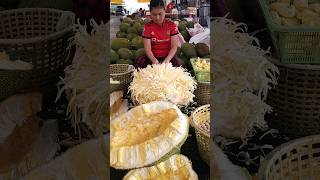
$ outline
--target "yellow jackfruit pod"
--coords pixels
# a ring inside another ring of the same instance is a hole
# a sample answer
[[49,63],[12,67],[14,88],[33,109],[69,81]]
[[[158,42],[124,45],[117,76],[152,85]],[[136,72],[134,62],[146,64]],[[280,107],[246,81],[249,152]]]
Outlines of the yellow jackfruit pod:
[[150,103],[137,106],[126,113],[119,116],[110,123],[110,135],[111,139],[110,148],[110,165],[116,169],[128,169],[139,168],[152,165],[160,162],[167,157],[180,151],[180,148],[188,136],[189,124],[188,118],[179,110],[177,106],[171,103],[162,101],[155,101]]

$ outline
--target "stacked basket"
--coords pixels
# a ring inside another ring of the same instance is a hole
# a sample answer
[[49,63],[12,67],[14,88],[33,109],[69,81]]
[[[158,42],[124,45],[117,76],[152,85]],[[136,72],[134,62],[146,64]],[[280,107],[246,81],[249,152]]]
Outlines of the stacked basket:
[[[24,85],[12,89],[8,86],[2,85],[2,93],[10,95],[15,91],[22,88],[26,89],[35,87],[40,88],[45,86],[54,84],[63,73],[64,68],[71,63],[71,57],[72,55],[70,42],[72,41],[73,35],[74,15],[73,13],[59,10],[42,8],[29,8],[25,9],[20,9],[1,11],[0,14],[0,52],[4,52],[8,54],[11,60],[20,60],[31,63],[33,66],[32,72],[29,72],[30,78],[26,78],[19,82]],[[6,71],[1,71],[2,75],[0,81],[1,84],[7,83],[4,81],[9,81],[13,83],[16,79],[8,79],[9,76],[13,78],[12,72]]]
[[262,164],[259,169],[259,180],[293,180],[298,179],[302,180],[307,179],[313,180],[320,179],[320,135],[316,135],[290,141],[287,143],[279,146],[270,153],[266,158]]
[[[201,157],[209,166],[210,164],[210,116],[210,104],[207,104],[196,109],[192,114],[191,124],[195,129],[196,136],[198,149]],[[204,125],[208,127],[204,128]]]
[[269,59],[280,69],[280,76],[278,80],[278,85],[268,93],[267,103],[273,107],[273,113],[269,114],[266,118],[270,125],[272,127],[280,130],[288,136],[299,137],[316,134],[320,133],[320,79],[320,65],[288,65],[282,64],[273,59]]

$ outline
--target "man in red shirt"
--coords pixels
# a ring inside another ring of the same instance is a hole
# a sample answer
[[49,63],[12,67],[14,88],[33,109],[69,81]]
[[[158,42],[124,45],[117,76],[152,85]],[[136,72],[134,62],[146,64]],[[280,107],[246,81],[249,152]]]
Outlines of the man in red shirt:
[[169,20],[165,18],[164,2],[161,0],[151,0],[150,3],[151,21],[144,25],[144,30],[142,36],[144,40],[144,48],[147,56],[137,57],[135,65],[137,67],[143,68],[150,64],[167,63],[172,63],[173,66],[180,66],[182,61],[175,56],[177,49],[178,36],[179,32],[177,27],[174,23]]

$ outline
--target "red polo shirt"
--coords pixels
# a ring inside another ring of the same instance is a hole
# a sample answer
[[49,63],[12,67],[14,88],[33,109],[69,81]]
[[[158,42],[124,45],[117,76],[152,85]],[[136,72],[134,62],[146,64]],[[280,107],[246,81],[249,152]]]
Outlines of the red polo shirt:
[[171,21],[167,19],[165,19],[163,23],[162,27],[152,21],[151,21],[144,25],[144,29],[143,34],[142,33],[143,38],[151,39],[151,49],[153,53],[156,58],[163,58],[167,57],[171,48],[171,36],[179,34],[179,32],[177,26]]

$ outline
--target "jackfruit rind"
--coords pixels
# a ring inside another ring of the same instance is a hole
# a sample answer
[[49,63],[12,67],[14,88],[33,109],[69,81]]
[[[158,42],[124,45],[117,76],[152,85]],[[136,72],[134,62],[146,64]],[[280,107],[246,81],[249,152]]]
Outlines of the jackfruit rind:
[[198,57],[197,56],[196,50],[194,45],[190,43],[184,43],[181,47],[183,54],[188,58]]
[[204,43],[199,43],[197,44],[196,45],[196,50],[197,54],[199,57],[203,57],[208,55],[210,54],[210,50],[208,46]]
[[138,34],[137,29],[133,27],[129,27],[127,30],[128,35],[129,33]]
[[119,38],[126,38],[127,36],[127,34],[125,32],[119,31],[116,33],[116,37]]
[[135,54],[135,56],[136,58],[146,55],[145,50],[144,48],[141,48],[137,50]]
[[142,37],[138,36],[138,37],[133,38],[131,44],[131,46],[135,49],[145,48],[144,47],[143,41]]
[[138,36],[139,35],[134,33],[130,33],[126,35],[126,38],[131,41],[132,39]]
[[116,53],[117,52],[111,49],[110,52],[110,58],[111,56],[110,61],[111,64],[115,64],[119,59],[119,55]]
[[167,157],[171,152],[176,151],[181,147],[188,135],[189,127],[189,122],[187,117],[179,110],[177,106],[171,103],[162,101],[155,101],[150,103],[137,106],[126,113],[121,115],[112,121],[110,125],[111,138],[110,151],[110,165],[116,169],[130,169],[139,168],[152,165],[157,162],[158,162]]
[[119,54],[120,59],[129,59],[133,58],[133,55],[131,51],[127,48],[120,48],[117,53]]
[[128,48],[129,46],[129,42],[127,38],[117,38],[113,40],[112,39],[111,48],[116,51],[117,51],[121,48]]
[[192,166],[191,162],[188,158],[183,155],[178,154],[180,155],[174,155],[172,156],[167,160],[151,167],[149,167],[138,169],[132,170],[127,173],[123,180],[135,180],[139,179],[150,180],[174,179],[181,180],[198,180],[198,176],[192,168]]
[[120,27],[120,31],[123,32],[125,32],[125,34],[130,27],[130,24],[126,23],[121,23],[119,27]]

